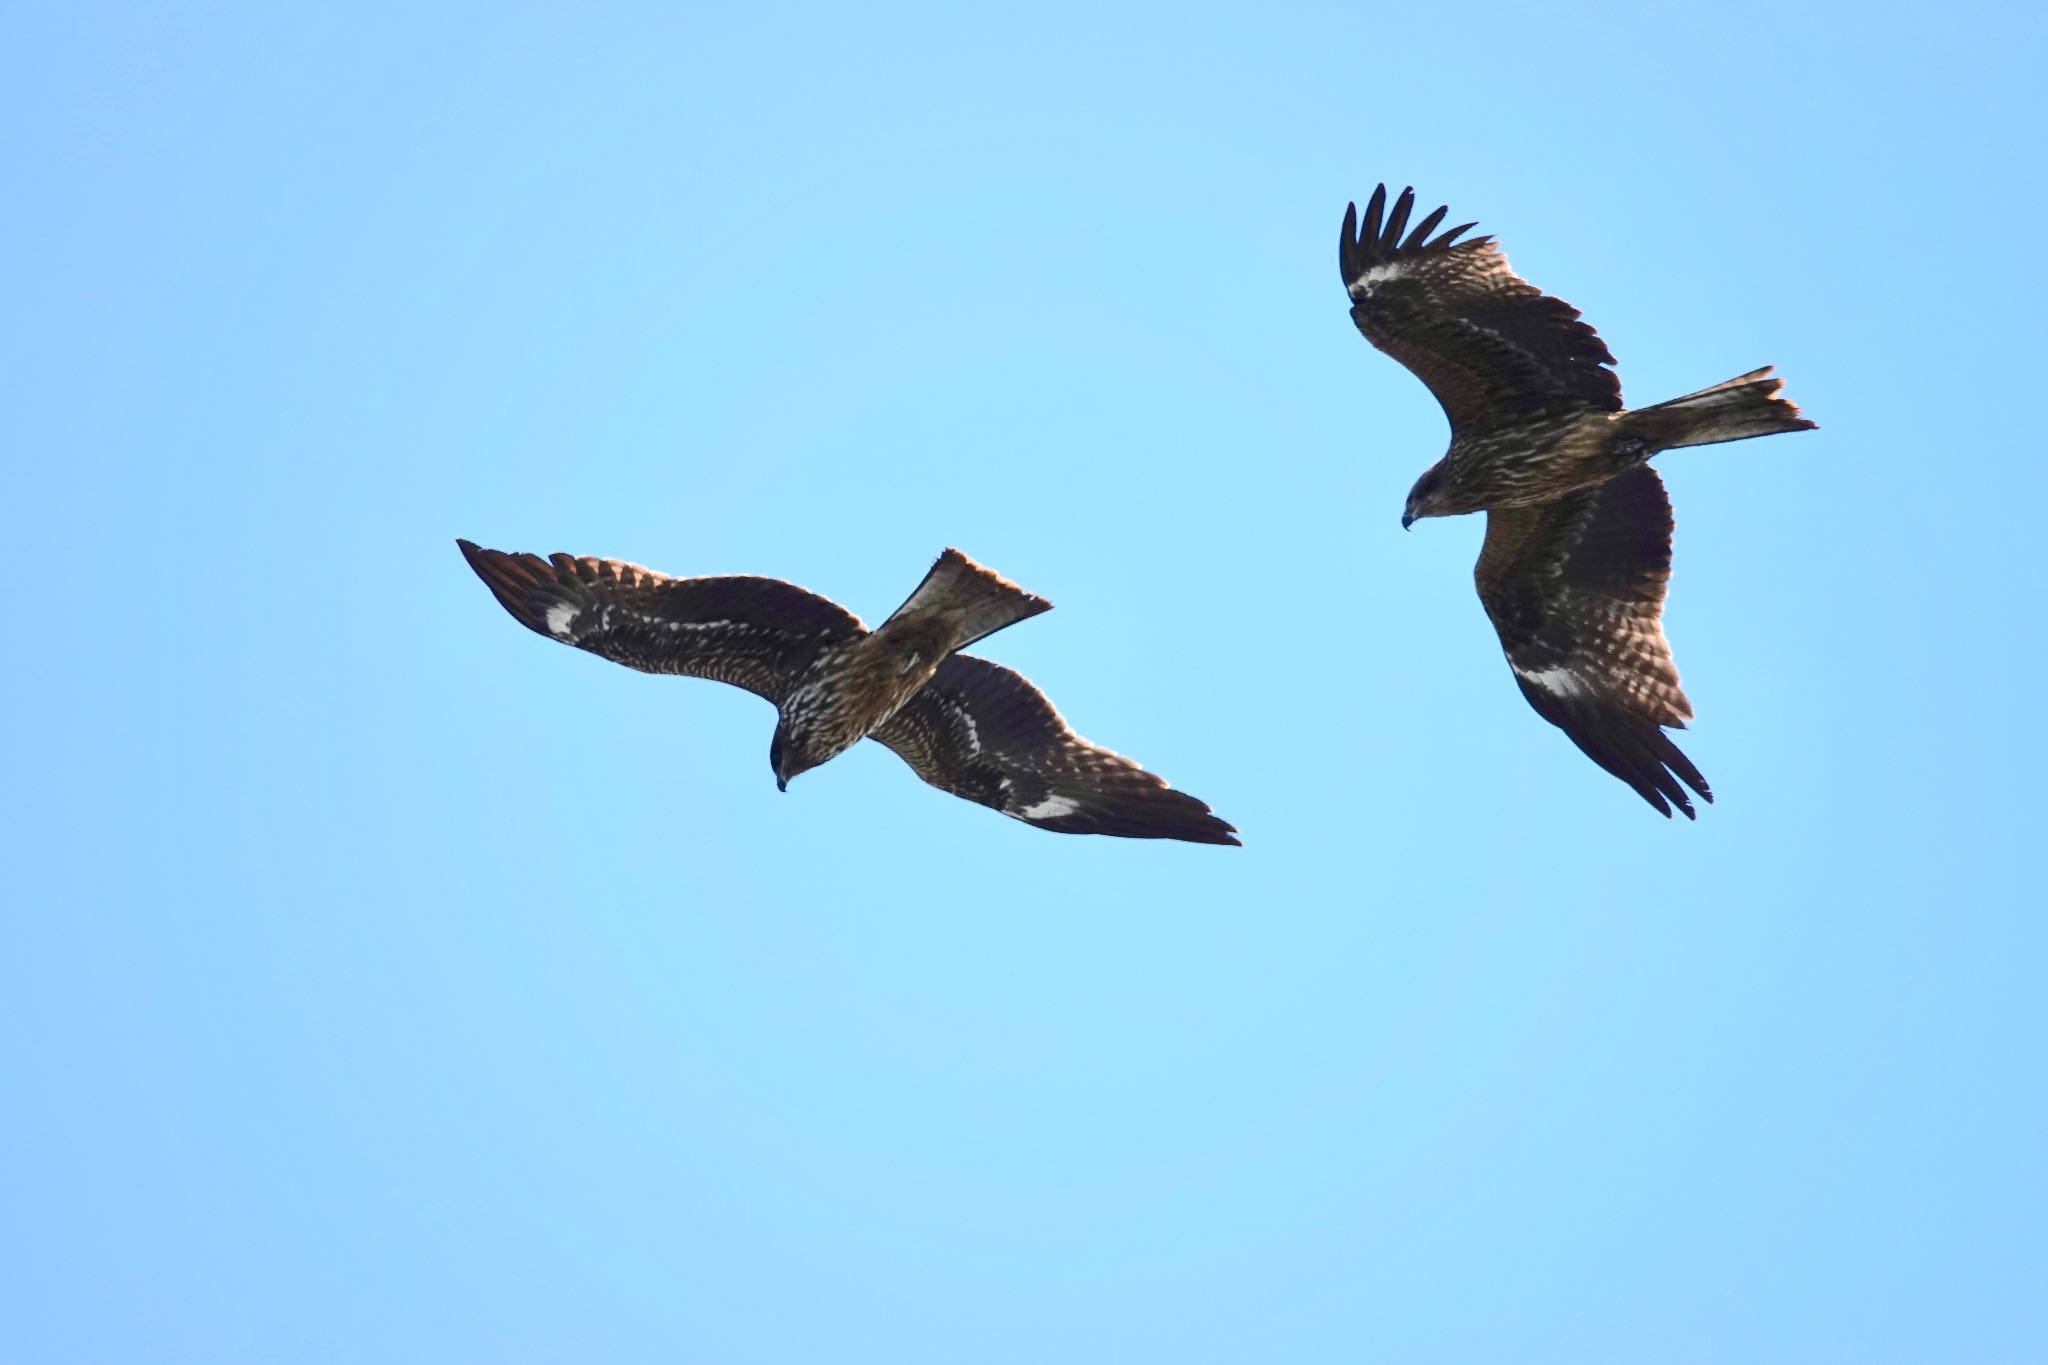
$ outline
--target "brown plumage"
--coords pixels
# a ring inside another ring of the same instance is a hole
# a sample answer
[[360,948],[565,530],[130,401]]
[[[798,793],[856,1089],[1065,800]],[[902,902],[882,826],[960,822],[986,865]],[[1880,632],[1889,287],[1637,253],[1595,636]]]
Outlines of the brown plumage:
[[1414,193],[1405,189],[1388,212],[1386,186],[1380,185],[1362,214],[1348,205],[1340,239],[1340,268],[1359,331],[1425,382],[1444,410],[1452,429],[1449,450],[1412,486],[1401,522],[1486,510],[1489,528],[1475,573],[1479,593],[1526,699],[1592,758],[1665,814],[1694,814],[1685,787],[1712,801],[1706,781],[1664,733],[1691,718],[1659,621],[1670,567],[1671,510],[1660,480],[1646,462],[1662,450],[1814,428],[1780,392],[1769,366],[1650,408],[1625,410],[1611,352],[1575,308],[1520,279],[1490,236],[1459,240],[1473,223],[1437,232],[1448,211],[1440,207],[1409,229]]
[[1038,689],[1010,670],[956,651],[994,632],[1052,606],[951,548],[944,552],[911,597],[876,630],[825,598],[783,581],[752,577],[671,578],[619,561],[499,552],[457,540],[468,563],[512,616],[536,632],[642,671],[705,677],[743,687],[778,706],[770,757],[778,787],[871,736],[899,754],[927,783],[1045,829],[1235,845],[1234,830],[1199,802],[1138,766],[1073,734]]
[[1692,715],[1660,624],[1671,559],[1672,515],[1661,480],[1653,467],[1644,466],[1545,505],[1491,511],[1475,575],[1478,592],[1525,698],[1539,714],[1559,727],[1595,762],[1623,780],[1668,817],[1673,805],[1691,817],[1694,812],[1680,779],[1710,803],[1713,797],[1705,778],[1659,727],[1683,728]]

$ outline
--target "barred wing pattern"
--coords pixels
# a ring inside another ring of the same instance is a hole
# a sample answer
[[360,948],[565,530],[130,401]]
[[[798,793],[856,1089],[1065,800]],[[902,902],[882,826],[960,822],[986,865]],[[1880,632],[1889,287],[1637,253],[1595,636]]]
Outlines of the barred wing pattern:
[[1692,715],[1659,620],[1671,566],[1672,511],[1656,470],[1644,465],[1598,486],[1537,507],[1489,510],[1487,533],[1475,572],[1478,591],[1525,698],[1540,715],[1563,730],[1588,757],[1631,787],[1668,818],[1674,805],[1690,818],[1695,815],[1685,785],[1710,803],[1713,796],[1704,778],[1660,727],[1682,729]]
[[745,576],[675,579],[624,562],[556,553],[548,558],[483,549],[465,540],[457,540],[466,560],[510,614],[535,632],[644,672],[701,677],[738,685],[780,706],[791,685],[824,646],[864,634],[861,620],[829,600],[782,580]]
[[1236,845],[1235,828],[1212,814],[1208,805],[1171,787],[1133,762],[1076,736],[1041,692],[1018,673],[983,659],[957,653],[944,663],[928,685],[871,736],[899,754],[926,783],[1049,831]]
[[1340,239],[1340,268],[1356,324],[1368,340],[1423,380],[1444,408],[1455,435],[1534,415],[1562,404],[1618,412],[1622,397],[1611,352],[1574,307],[1531,286],[1512,271],[1503,252],[1490,237],[1456,240],[1475,224],[1464,224],[1432,237],[1448,210],[1439,206],[1409,231],[1414,192],[1405,188],[1387,214],[1385,184],[1376,187],[1361,221],[1355,204],[1347,206]]

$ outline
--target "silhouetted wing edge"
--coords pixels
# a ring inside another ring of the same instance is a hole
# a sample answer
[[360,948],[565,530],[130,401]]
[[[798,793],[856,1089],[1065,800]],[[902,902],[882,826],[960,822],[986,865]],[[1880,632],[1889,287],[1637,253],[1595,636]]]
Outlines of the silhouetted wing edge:
[[1669,819],[1673,805],[1690,819],[1697,815],[1681,780],[1709,804],[1715,799],[1705,778],[1658,723],[1585,690],[1573,690],[1571,683],[1560,686],[1559,669],[1532,678],[1515,668],[1516,684],[1535,712],[1563,731],[1588,758],[1635,790],[1648,803]]

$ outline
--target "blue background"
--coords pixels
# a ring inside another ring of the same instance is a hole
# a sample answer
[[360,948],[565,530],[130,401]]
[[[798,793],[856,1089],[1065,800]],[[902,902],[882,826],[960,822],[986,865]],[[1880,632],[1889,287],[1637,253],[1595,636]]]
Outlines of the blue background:
[[[2039,9],[1959,5],[1061,7],[77,6],[10,7],[0,53],[8,664],[5,944],[0,947],[0,1329],[18,1361],[2011,1361],[2048,1359],[2048,1191],[2036,699],[2042,662]],[[1445,441],[1429,394],[1353,332],[1334,263],[1339,215],[1383,178],[1498,234],[1522,273],[1587,310],[1645,403],[1775,362],[1821,432],[1667,455],[1679,526],[1669,631],[1700,719],[1683,742],[1722,798],[1695,824],[1663,821],[1527,709],[1471,591],[1480,518],[1397,527],[1404,492]],[[982,647],[1043,685],[1080,732],[1141,759],[1242,827],[1244,850],[1048,836],[931,790],[871,744],[775,793],[767,707],[732,688],[636,675],[520,631],[462,565],[451,539],[794,579],[877,621],[952,543],[1059,604]]]

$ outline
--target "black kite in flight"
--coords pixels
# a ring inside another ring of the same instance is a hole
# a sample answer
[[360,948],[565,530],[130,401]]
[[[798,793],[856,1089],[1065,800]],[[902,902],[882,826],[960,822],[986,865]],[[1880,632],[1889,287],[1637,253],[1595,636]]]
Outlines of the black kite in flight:
[[874,632],[840,605],[782,580],[737,576],[673,579],[618,560],[502,553],[457,540],[469,564],[514,619],[542,635],[645,672],[705,677],[742,687],[772,702],[780,713],[769,753],[778,788],[870,736],[894,751],[927,783],[1045,830],[1236,845],[1235,830],[1198,801],[1128,760],[1074,735],[1043,694],[1017,672],[955,651],[1052,605],[948,548],[910,598]]
[[1666,734],[1692,716],[1659,621],[1671,565],[1672,512],[1663,485],[1647,460],[1664,450],[1812,428],[1766,367],[1650,408],[1625,410],[1611,352],[1575,308],[1518,278],[1490,236],[1458,240],[1474,223],[1435,233],[1448,212],[1441,206],[1408,230],[1415,194],[1406,188],[1388,213],[1386,186],[1375,189],[1362,218],[1348,205],[1340,238],[1340,267],[1354,321],[1366,338],[1420,378],[1443,406],[1452,430],[1449,451],[1413,485],[1401,520],[1404,528],[1421,518],[1487,511],[1489,525],[1475,572],[1478,592],[1523,694],[1540,715],[1563,730],[1588,756],[1669,818],[1672,805],[1694,817],[1685,785],[1711,803],[1707,781]]

